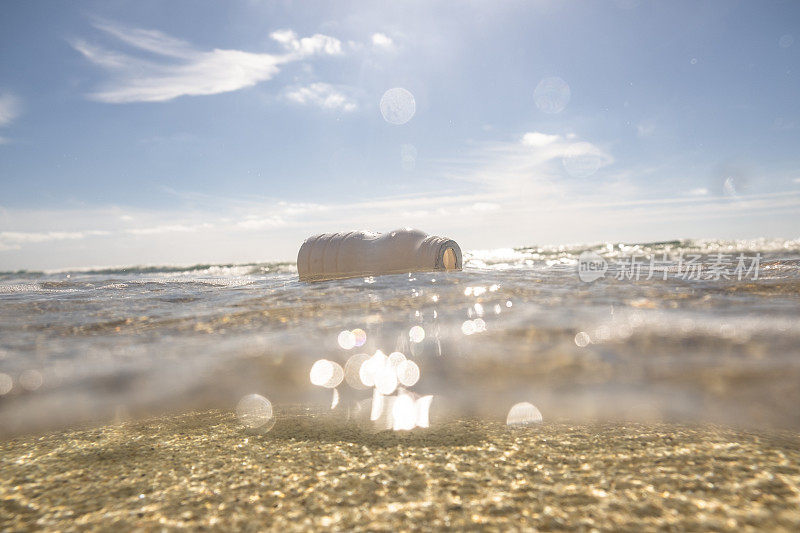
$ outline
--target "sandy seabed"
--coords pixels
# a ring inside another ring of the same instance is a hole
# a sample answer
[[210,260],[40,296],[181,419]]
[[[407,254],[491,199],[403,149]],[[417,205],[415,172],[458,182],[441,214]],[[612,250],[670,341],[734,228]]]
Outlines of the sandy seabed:
[[800,530],[800,437],[797,433],[743,431],[710,426],[611,423],[583,424],[550,423],[518,428],[480,420],[455,420],[424,431],[371,433],[312,415],[280,416],[271,432],[261,435],[246,432],[229,412],[205,411],[0,442],[0,530],[128,530],[132,529],[287,530],[535,530]]

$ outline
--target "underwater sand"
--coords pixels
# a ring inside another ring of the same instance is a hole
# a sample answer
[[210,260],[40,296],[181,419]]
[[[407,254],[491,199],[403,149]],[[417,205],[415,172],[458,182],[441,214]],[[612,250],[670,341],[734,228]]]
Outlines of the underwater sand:
[[143,529],[179,528],[223,530],[376,530],[380,531],[457,529],[624,530],[799,530],[800,522],[800,435],[786,432],[754,433],[716,427],[655,424],[584,424],[552,423],[516,428],[482,420],[456,420],[424,431],[369,433],[302,411],[280,416],[272,431],[263,435],[248,434],[227,411],[207,411],[0,442],[0,530]]

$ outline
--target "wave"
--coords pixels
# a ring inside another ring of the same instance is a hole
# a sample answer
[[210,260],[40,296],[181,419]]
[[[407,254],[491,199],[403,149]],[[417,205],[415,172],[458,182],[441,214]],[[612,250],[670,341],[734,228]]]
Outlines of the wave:
[[[800,254],[800,239],[763,238],[728,240],[710,239],[686,239],[645,242],[614,242],[582,243],[555,245],[533,245],[508,248],[471,250],[464,252],[464,263],[467,268],[525,268],[535,263],[550,266],[561,264],[574,264],[581,253],[594,252],[609,258],[636,255],[652,255],[688,253],[777,253],[784,252],[791,255]],[[30,270],[0,271],[0,280],[15,279],[35,279],[59,276],[176,276],[238,277],[271,274],[296,274],[295,262],[279,262],[229,263],[218,264],[202,263],[190,265],[146,265],[76,268],[49,270]]]

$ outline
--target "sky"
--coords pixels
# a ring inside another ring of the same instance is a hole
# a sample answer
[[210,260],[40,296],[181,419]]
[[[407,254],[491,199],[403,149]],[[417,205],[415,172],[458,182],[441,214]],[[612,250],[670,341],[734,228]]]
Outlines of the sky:
[[534,245],[709,238],[800,237],[800,7],[799,1],[649,1],[645,0],[488,2],[139,1],[65,1],[3,2],[0,20],[0,270],[294,260],[302,240],[315,233],[363,229],[381,232],[408,226],[456,239],[464,250]]

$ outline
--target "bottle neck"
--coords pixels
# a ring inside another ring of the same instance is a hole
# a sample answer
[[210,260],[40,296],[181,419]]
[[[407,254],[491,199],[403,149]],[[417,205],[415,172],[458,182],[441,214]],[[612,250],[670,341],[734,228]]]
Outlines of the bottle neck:
[[430,258],[435,270],[462,270],[462,256],[460,248],[456,242],[446,237],[428,236],[422,242],[420,246],[420,251]]

